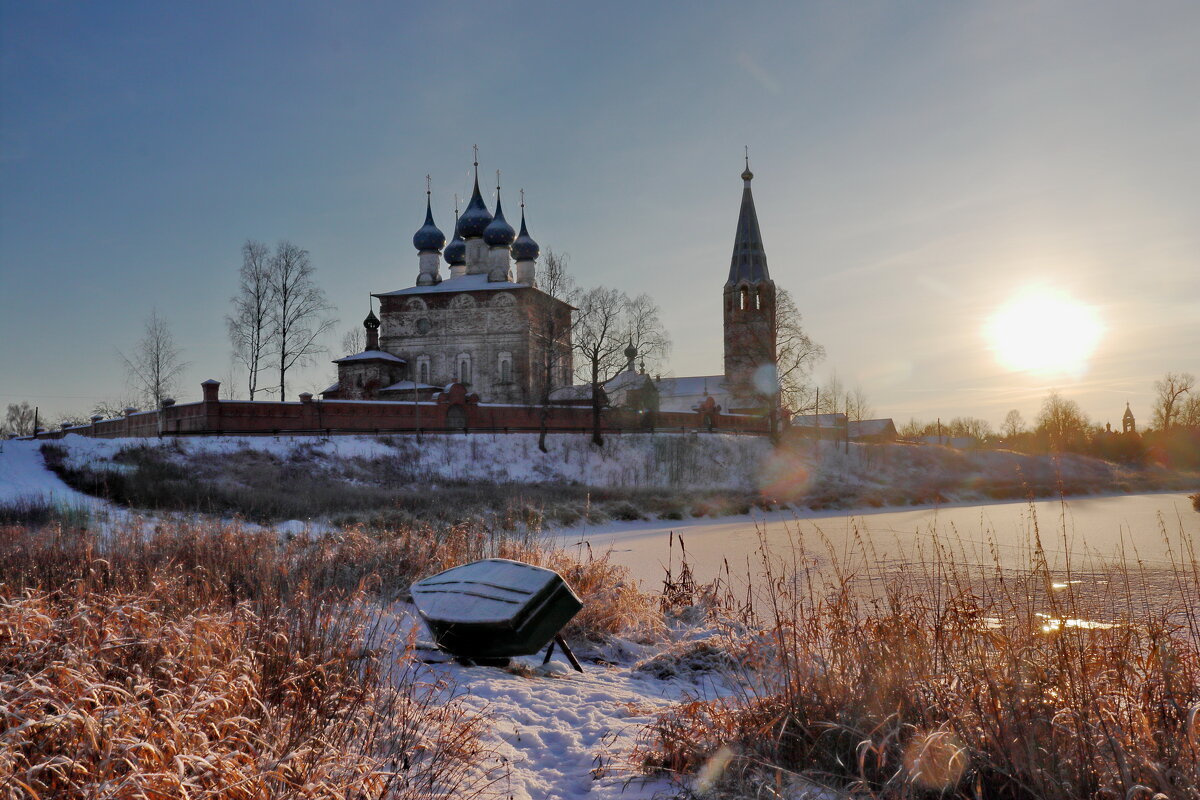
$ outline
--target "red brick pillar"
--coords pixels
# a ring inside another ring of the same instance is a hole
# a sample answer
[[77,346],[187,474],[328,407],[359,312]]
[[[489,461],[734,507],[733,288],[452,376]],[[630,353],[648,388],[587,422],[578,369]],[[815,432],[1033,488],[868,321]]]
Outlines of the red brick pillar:
[[203,396],[204,415],[205,419],[204,429],[210,431],[221,430],[221,413],[219,397],[220,382],[210,378],[201,384]]

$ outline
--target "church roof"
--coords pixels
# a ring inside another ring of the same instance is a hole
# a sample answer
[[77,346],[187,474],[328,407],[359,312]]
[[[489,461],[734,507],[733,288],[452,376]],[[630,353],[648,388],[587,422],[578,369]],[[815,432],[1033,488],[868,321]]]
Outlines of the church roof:
[[368,361],[373,360],[393,362],[402,364],[407,363],[404,359],[381,350],[370,350],[336,359],[332,363],[343,363],[357,361]]
[[[423,286],[419,285],[384,293],[376,293],[371,296],[378,297],[424,295],[444,293],[486,291],[514,291],[521,290],[537,292],[548,297],[553,297],[534,287],[509,281],[490,281],[487,274],[469,274],[448,278],[437,284]],[[570,305],[558,298],[552,298],[568,306]]]
[[724,375],[706,376],[662,377],[655,380],[654,384],[659,394],[659,410],[664,411],[692,411],[697,404],[702,401],[706,393],[714,398],[717,403],[728,406],[731,400],[724,386],[726,379]]
[[419,391],[426,390],[441,390],[443,387],[418,382],[414,384],[411,380],[405,379],[384,388],[379,391],[384,392],[402,392],[406,391],[411,392],[415,390]]
[[469,291],[489,291],[531,289],[527,284],[519,284],[509,281],[490,281],[487,274],[470,274],[448,278],[435,285],[415,286],[390,292],[374,294],[375,297],[414,295]]
[[744,281],[754,283],[770,281],[769,273],[751,189],[752,174],[748,167],[743,174],[744,186],[731,263],[727,286],[732,286]]

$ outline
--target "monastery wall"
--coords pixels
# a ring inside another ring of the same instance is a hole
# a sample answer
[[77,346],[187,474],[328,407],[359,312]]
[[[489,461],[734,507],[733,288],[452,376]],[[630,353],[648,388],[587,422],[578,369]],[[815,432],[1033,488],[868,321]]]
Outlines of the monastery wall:
[[[158,411],[135,412],[128,416],[40,433],[37,438],[57,439],[68,433],[104,438],[218,434],[270,435],[284,433],[373,433],[415,431],[537,432],[544,425],[549,431],[591,431],[591,408],[586,406],[546,406],[479,403],[461,384],[452,384],[428,402],[319,400],[306,393],[299,402],[218,400],[219,383],[209,380],[203,384],[205,399],[196,403],[173,405]],[[763,417],[693,412],[662,412],[651,414],[625,409],[602,409],[602,426],[605,431],[708,430],[765,434],[770,428]]]

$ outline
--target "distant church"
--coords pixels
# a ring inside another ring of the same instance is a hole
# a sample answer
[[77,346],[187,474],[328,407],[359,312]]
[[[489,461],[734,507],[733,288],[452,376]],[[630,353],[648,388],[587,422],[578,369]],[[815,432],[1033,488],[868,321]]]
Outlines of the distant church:
[[[427,400],[451,383],[459,383],[485,403],[536,405],[548,396],[552,403],[577,404],[590,401],[591,386],[574,386],[570,326],[571,305],[540,291],[535,280],[539,246],[527,232],[523,202],[519,234],[505,219],[498,184],[495,214],[489,211],[480,193],[477,161],[472,199],[457,220],[450,245],[434,222],[428,188],[426,221],[413,237],[420,267],[415,286],[375,295],[380,301],[380,318],[372,312],[365,320],[366,350],[336,360],[339,380],[322,393],[326,399],[394,400]],[[636,349],[626,349],[627,367],[604,385],[607,403],[649,411],[722,410],[726,413],[764,414],[775,397],[776,289],[769,273],[751,188],[753,175],[746,160],[741,203],[729,273],[722,290],[724,375],[651,378],[636,366]],[[450,269],[448,278],[439,273],[443,258]]]
[[[552,389],[572,383],[570,305],[536,288],[536,264],[541,249],[527,231],[523,205],[519,234],[505,219],[498,185],[495,213],[489,212],[481,195],[476,161],[473,195],[456,223],[453,239],[447,247],[444,234],[435,226],[428,189],[426,220],[413,237],[420,267],[414,287],[373,295],[380,300],[380,319],[371,313],[364,322],[367,343],[364,352],[337,359],[338,382],[321,393],[327,399],[399,400],[426,399],[449,384],[460,383],[486,403],[539,404]],[[440,275],[441,259],[449,266],[449,277]]]
[[751,187],[753,177],[748,161],[742,174],[743,190],[729,273],[722,292],[724,375],[660,378],[654,382],[659,395],[659,409],[666,411],[690,411],[705,403],[715,403],[728,413],[764,413],[766,404],[778,387],[775,367],[777,338],[776,289],[769,272]]

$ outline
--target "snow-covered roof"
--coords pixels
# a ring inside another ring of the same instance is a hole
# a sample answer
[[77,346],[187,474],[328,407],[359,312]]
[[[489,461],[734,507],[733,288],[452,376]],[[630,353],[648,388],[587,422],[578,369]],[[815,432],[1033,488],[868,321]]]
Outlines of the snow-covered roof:
[[416,295],[466,291],[489,291],[530,289],[530,286],[509,281],[490,281],[487,274],[480,273],[448,278],[437,284],[421,286],[414,286],[404,289],[383,293],[373,294],[376,297]]
[[725,375],[712,375],[705,376],[667,377],[657,379],[654,383],[659,393],[659,409],[663,411],[684,412],[693,411],[706,395],[710,396],[727,411],[731,404],[731,398],[725,387]]
[[888,418],[866,420],[849,422],[849,434],[851,438],[867,437],[889,435],[896,436],[896,430],[892,419]]
[[407,363],[404,359],[381,350],[369,350],[363,352],[347,356],[334,360],[333,363],[342,363],[356,361],[367,361],[376,360],[392,362],[404,364]]
[[322,395],[338,391],[340,387],[340,382],[335,382],[330,386],[325,389],[321,392]]
[[795,427],[820,428],[841,428],[846,427],[848,417],[843,413],[827,413],[814,415],[795,415],[791,417],[791,425]]
[[418,391],[427,390],[441,390],[444,388],[424,383],[415,383],[410,380],[406,379],[386,387],[380,391],[390,392],[397,391],[413,391],[414,389]]
[[724,394],[725,375],[714,375],[710,376],[664,377],[656,380],[655,384],[662,398],[670,397],[698,395],[703,396],[706,390],[710,395]]
[[592,389],[591,384],[581,384],[565,387],[561,387],[552,391],[549,396],[550,402],[557,402],[577,400],[586,400],[592,398]]

